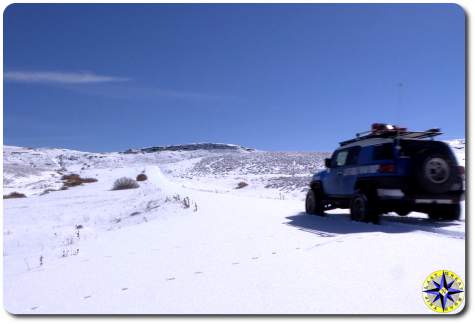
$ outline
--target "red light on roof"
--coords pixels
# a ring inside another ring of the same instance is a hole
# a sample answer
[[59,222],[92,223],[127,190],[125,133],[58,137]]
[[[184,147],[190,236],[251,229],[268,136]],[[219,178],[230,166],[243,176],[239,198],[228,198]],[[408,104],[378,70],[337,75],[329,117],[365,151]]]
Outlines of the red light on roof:
[[386,130],[386,126],[387,126],[386,124],[378,123],[373,123],[371,127],[372,130],[375,131],[382,130]]
[[407,129],[395,125],[380,123],[374,123],[371,125],[371,129],[373,133],[387,132],[402,131],[406,131]]

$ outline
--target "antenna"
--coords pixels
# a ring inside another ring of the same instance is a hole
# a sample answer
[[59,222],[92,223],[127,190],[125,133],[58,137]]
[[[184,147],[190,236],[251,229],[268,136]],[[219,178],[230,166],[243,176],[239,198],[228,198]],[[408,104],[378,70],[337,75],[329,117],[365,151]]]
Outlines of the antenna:
[[[403,87],[404,83],[400,81],[396,84],[397,88],[397,100],[396,115],[396,120],[397,124],[401,124],[402,122],[401,114],[402,112],[402,101]],[[399,150],[400,148],[400,131],[397,131],[397,134],[395,139],[396,149]]]
[[403,109],[403,94],[404,86],[403,82],[399,81],[396,85],[397,89],[397,95],[396,114],[396,121],[395,119],[396,124],[403,124],[403,122],[401,116]]

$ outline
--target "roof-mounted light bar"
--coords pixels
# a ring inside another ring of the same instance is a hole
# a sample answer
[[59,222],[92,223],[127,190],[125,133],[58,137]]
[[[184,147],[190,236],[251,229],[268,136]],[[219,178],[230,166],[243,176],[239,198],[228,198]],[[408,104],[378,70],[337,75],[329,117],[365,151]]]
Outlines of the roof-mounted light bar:
[[365,139],[374,138],[388,138],[413,139],[432,138],[435,136],[443,134],[439,128],[435,128],[429,129],[425,131],[407,131],[407,128],[389,124],[381,123],[373,123],[371,126],[371,130],[359,133],[356,134],[356,138],[351,139],[346,141],[340,142],[341,146],[358,141]]

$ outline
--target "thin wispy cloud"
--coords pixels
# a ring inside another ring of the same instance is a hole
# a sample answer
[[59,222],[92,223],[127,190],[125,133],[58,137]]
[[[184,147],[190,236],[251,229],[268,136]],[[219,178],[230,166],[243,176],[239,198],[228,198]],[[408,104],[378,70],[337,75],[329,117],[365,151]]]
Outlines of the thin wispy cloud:
[[135,82],[131,83],[125,82],[132,80],[129,78],[106,75],[101,75],[91,72],[69,72],[47,71],[17,71],[8,71],[4,73],[4,80],[8,82],[45,84],[55,85],[55,87],[85,94],[124,100],[154,100],[167,98],[172,99],[190,101],[217,101],[235,99],[235,97],[227,95],[221,95],[183,90],[175,90],[150,86],[151,85],[140,85]]
[[226,94],[220,94],[182,90],[178,90],[155,87],[147,85],[142,85],[136,82],[132,83],[103,83],[92,86],[83,86],[63,85],[61,88],[86,95],[99,96],[119,100],[131,100],[135,101],[140,100],[144,101],[171,100],[169,99],[193,102],[211,102],[233,100],[239,99],[237,97]]
[[10,71],[4,73],[4,79],[8,81],[35,83],[47,83],[70,84],[85,84],[98,83],[121,82],[128,81],[128,78],[114,76],[100,75],[90,72],[63,72],[41,71]]

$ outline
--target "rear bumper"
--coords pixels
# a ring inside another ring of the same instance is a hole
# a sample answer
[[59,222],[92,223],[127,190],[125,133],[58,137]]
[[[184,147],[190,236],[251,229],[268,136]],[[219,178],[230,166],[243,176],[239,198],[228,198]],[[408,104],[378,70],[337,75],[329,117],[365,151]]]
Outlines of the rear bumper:
[[464,200],[464,190],[450,192],[441,194],[406,194],[401,190],[397,189],[393,191],[386,191],[383,189],[378,189],[378,204],[384,209],[392,210],[401,208],[411,210],[424,212],[437,206],[457,204]]
[[452,191],[445,193],[438,194],[410,193],[405,193],[404,190],[391,188],[392,189],[377,189],[377,195],[380,200],[398,200],[409,201],[417,203],[440,203],[444,204],[457,203],[464,200],[464,190]]
[[464,192],[462,179],[458,182],[454,184],[452,190],[440,194],[422,192],[414,185],[412,185],[412,181],[408,177],[389,176],[385,177],[380,177],[373,179],[372,183],[377,188],[377,194],[380,199],[385,200],[400,200],[413,203],[422,204],[443,204],[458,203],[462,200],[464,200]]

